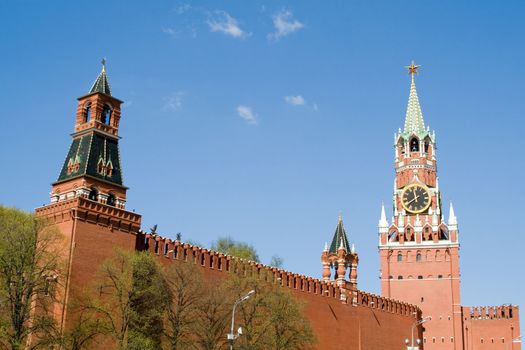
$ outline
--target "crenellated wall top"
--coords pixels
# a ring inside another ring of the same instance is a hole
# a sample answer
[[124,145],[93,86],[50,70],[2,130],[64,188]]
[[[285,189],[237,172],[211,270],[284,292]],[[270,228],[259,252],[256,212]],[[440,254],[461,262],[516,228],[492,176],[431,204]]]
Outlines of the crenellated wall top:
[[465,317],[469,317],[471,321],[472,320],[489,320],[508,319],[519,318],[519,306],[508,304],[499,306],[485,306],[463,307]]

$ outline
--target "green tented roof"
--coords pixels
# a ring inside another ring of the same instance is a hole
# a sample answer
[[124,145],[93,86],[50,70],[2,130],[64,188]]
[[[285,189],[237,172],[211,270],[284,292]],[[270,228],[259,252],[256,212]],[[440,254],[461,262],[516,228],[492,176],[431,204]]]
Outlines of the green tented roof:
[[339,216],[338,224],[337,225],[329,250],[330,253],[337,253],[337,251],[341,245],[341,241],[343,245],[347,252],[350,252],[350,248],[347,236],[344,228],[343,221],[341,216]]
[[111,92],[110,87],[105,68],[105,61],[103,61],[103,67],[101,72],[98,76],[91,88],[89,92],[90,93],[100,92],[105,94],[111,96]]
[[[118,143],[118,140],[93,131],[74,138],[71,145],[63,166],[56,183],[58,183],[81,176],[87,175],[95,178],[122,186],[123,184]],[[110,162],[112,167],[111,176],[108,174],[102,174],[98,172],[98,164],[101,158],[106,165]],[[68,164],[71,158],[73,162],[79,161],[78,170],[68,172]]]
[[425,125],[422,112],[419,101],[415,83],[414,74],[412,74],[412,79],[405,121],[404,129],[402,134],[405,138],[412,134],[415,134],[421,138],[425,137],[427,133]]

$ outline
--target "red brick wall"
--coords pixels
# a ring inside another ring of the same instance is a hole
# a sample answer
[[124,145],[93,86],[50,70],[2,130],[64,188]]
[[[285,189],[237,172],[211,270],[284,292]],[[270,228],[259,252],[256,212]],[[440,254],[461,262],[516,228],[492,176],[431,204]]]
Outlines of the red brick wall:
[[520,335],[519,318],[519,308],[515,306],[500,306],[496,307],[476,307],[472,308],[466,307],[462,307],[463,317],[464,340],[465,350],[521,350],[521,343],[514,343],[511,341]]

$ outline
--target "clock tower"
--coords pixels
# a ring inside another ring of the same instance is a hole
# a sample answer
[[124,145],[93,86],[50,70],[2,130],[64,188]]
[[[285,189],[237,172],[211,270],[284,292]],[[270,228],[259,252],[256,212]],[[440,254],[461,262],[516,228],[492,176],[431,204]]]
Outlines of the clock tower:
[[404,129],[397,132],[394,139],[395,163],[395,177],[392,204],[393,217],[389,224],[383,205],[379,222],[379,248],[381,263],[381,288],[382,296],[408,302],[421,308],[425,320],[423,344],[425,349],[462,349],[462,333],[460,297],[459,250],[457,220],[451,203],[450,206],[448,224],[444,219],[437,171],[436,148],[436,136],[425,124],[416,89],[415,76],[418,72],[419,66],[413,63],[407,67],[411,80],[411,84]]

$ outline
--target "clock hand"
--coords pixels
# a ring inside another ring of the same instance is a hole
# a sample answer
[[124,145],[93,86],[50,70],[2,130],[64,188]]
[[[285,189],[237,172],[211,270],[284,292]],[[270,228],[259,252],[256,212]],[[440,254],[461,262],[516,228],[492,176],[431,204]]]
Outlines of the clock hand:
[[407,205],[407,206],[414,201],[417,200],[418,197],[417,196],[411,200],[405,204]]

